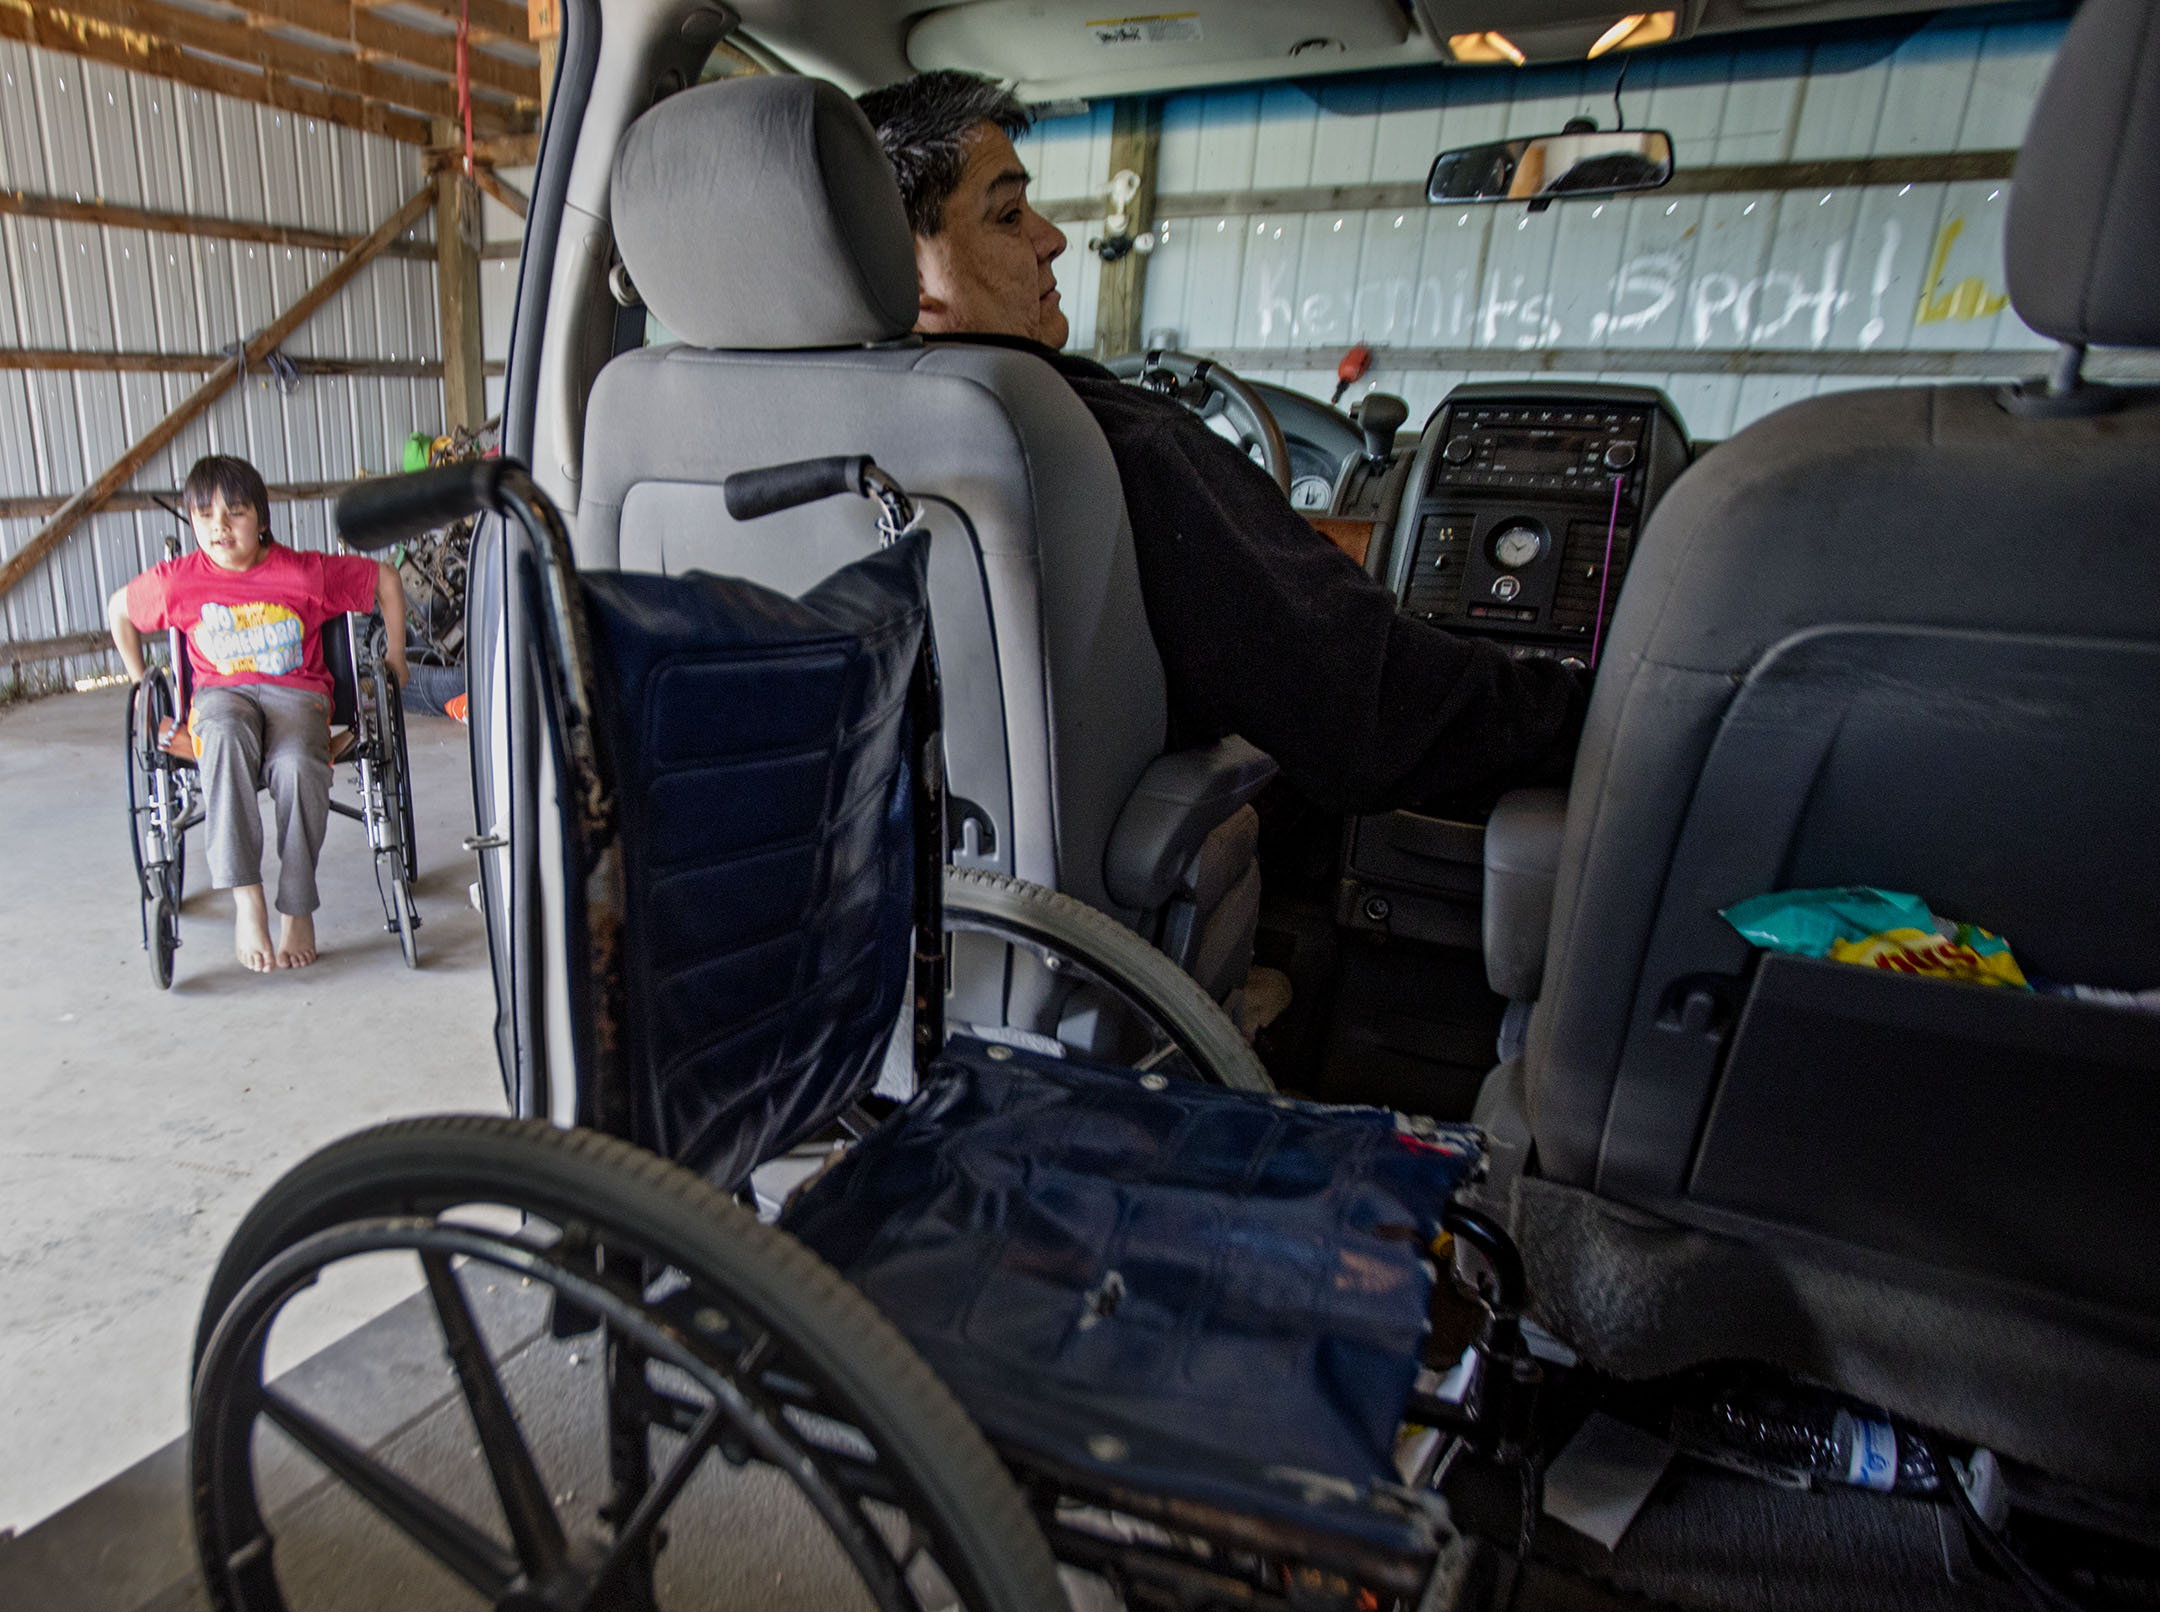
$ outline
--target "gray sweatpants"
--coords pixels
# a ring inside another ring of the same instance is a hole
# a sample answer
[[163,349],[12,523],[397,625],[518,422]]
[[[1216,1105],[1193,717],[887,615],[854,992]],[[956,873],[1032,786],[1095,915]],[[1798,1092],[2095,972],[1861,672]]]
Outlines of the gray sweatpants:
[[190,729],[201,749],[198,764],[204,785],[208,860],[214,889],[261,884],[262,822],[256,796],[259,788],[270,791],[275,809],[280,873],[274,906],[283,915],[304,916],[317,909],[316,861],[326,828],[331,770],[328,756],[330,703],[328,695],[271,683],[198,690],[191,704]]

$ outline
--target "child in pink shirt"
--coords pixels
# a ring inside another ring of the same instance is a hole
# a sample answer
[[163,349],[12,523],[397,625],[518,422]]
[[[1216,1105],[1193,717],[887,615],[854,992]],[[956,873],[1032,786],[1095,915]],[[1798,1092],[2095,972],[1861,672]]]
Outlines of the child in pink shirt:
[[[260,474],[243,459],[215,454],[195,463],[182,495],[199,547],[138,576],[109,600],[108,622],[130,677],[144,676],[140,634],[178,626],[186,638],[194,682],[188,721],[204,783],[207,849],[213,887],[235,891],[237,958],[252,971],[305,967],[315,960],[316,863],[328,812],[331,679],[324,662],[320,628],[335,615],[379,607],[388,633],[388,665],[400,688],[406,680],[404,596],[392,566],[362,557],[300,552],[275,542],[269,531],[269,498]],[[280,934],[272,945],[261,877],[262,823],[255,795],[263,787],[272,795],[278,826]]]

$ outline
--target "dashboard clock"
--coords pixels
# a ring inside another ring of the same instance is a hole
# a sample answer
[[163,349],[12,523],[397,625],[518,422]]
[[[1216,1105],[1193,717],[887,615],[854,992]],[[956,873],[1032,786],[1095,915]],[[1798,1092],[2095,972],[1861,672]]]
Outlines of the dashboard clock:
[[1494,539],[1492,554],[1497,565],[1516,570],[1531,563],[1545,550],[1546,536],[1539,528],[1528,525],[1515,525],[1502,530]]

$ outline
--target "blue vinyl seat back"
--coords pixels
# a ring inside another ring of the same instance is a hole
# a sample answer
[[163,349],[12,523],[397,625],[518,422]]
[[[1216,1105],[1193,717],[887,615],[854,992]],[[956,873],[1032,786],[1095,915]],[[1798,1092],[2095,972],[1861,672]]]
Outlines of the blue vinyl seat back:
[[1445,1202],[1481,1157],[1476,1132],[1409,1124],[1382,1110],[1334,1108],[1177,1081],[1150,1091],[1136,1073],[956,1040],[912,1104],[795,1197],[782,1223],[860,1287],[896,1322],[996,1442],[1101,1492],[1169,1495],[1409,1554],[1430,1546],[1417,1512],[1393,1493],[1392,1445],[1429,1326],[1433,1245]]
[[586,572],[582,578],[601,682],[605,760],[617,790],[628,898],[623,943],[624,1016],[638,1142],[726,1187],[825,1123],[872,1081],[904,999],[910,959],[912,888],[906,697],[925,621],[926,539],[918,535],[843,568],[798,599],[734,578]]

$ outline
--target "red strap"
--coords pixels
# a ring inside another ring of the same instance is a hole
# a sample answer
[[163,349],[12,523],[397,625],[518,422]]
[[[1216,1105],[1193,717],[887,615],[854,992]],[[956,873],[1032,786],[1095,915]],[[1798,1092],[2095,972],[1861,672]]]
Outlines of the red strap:
[[464,149],[463,153],[464,173],[469,177],[474,173],[474,146],[469,55],[469,0],[461,0],[459,22],[456,39],[456,84],[460,116],[462,121]]

